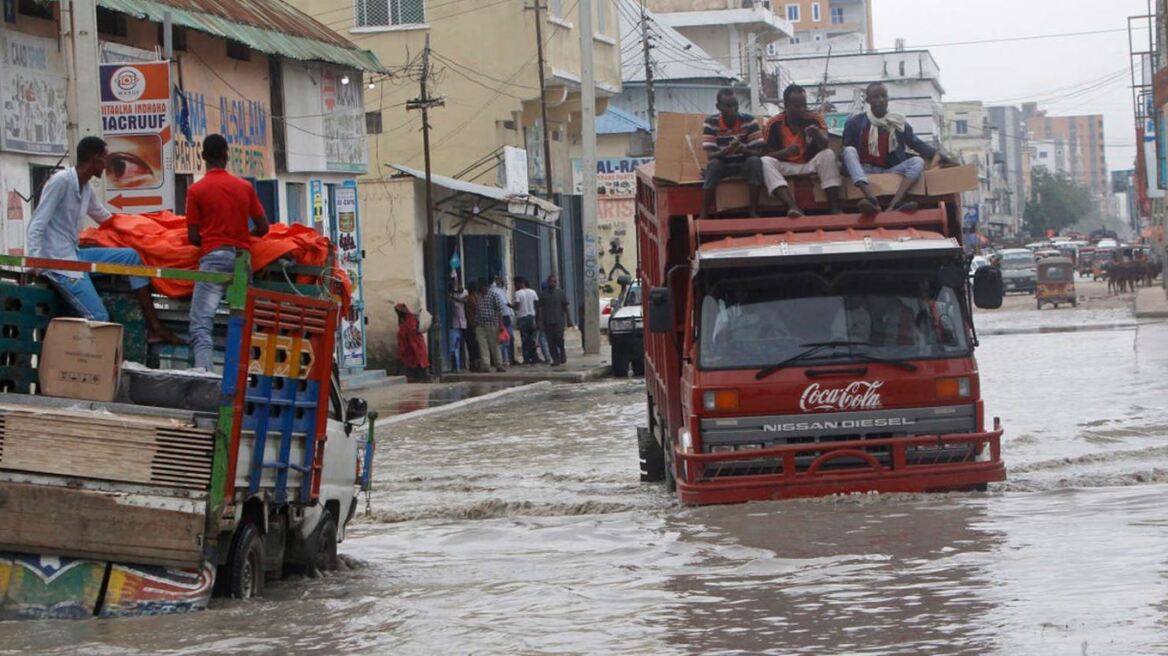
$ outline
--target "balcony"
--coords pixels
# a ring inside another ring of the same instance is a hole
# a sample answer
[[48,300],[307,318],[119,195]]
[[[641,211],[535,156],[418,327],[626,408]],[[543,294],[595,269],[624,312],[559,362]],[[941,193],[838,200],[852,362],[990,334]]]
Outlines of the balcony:
[[758,34],[763,42],[768,42],[776,39],[790,37],[795,33],[791,23],[777,15],[763,2],[754,2],[753,6],[741,8],[664,12],[655,13],[658,20],[676,29],[735,26],[739,31]]

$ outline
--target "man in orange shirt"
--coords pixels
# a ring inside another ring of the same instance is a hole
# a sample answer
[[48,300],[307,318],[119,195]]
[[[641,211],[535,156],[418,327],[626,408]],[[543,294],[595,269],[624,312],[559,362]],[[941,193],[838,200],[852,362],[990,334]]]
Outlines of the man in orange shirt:
[[[188,189],[186,211],[189,241],[200,248],[200,272],[233,272],[237,253],[249,250],[250,236],[261,237],[268,232],[269,224],[252,184],[227,172],[229,157],[227,140],[219,134],[212,134],[204,139],[202,152],[207,168],[207,175]],[[213,335],[214,318],[226,286],[222,284],[199,282],[195,285],[190,307],[190,331],[196,369],[211,371],[213,364]]]
[[783,201],[788,209],[788,218],[802,217],[803,213],[797,204],[786,180],[786,176],[817,174],[828,200],[833,214],[840,213],[840,192],[841,178],[839,161],[835,153],[829,148],[825,121],[819,113],[808,111],[806,93],[800,85],[792,84],[785,89],[783,95],[785,111],[770,119],[766,127],[767,139],[766,154],[762,159],[764,181],[767,192]]

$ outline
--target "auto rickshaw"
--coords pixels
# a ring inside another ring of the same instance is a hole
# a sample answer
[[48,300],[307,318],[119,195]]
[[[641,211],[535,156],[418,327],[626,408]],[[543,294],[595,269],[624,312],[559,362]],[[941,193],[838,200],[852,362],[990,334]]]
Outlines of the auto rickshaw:
[[1041,309],[1044,304],[1051,304],[1056,308],[1062,303],[1068,303],[1073,307],[1077,305],[1077,298],[1074,280],[1075,275],[1074,264],[1069,258],[1061,257],[1048,257],[1039,262],[1037,268],[1037,284],[1036,301],[1037,309]]
[[1092,268],[1095,255],[1095,247],[1081,247],[1079,251],[1077,267],[1079,275],[1082,277],[1092,275]]

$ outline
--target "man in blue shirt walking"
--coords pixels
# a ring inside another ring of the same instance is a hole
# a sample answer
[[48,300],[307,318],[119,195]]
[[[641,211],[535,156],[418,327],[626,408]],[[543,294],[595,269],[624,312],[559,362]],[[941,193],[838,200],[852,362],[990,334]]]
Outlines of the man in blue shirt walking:
[[[105,141],[90,135],[78,142],[76,166],[56,172],[46,183],[27,228],[26,249],[27,257],[127,265],[143,265],[140,256],[131,248],[78,248],[80,219],[84,213],[100,225],[110,218],[111,214],[98,200],[88,181],[104,174],[107,153]],[[84,272],[61,270],[43,270],[43,274],[62,297],[81,317],[97,321],[109,321],[109,315],[88,274]],[[149,278],[131,277],[129,283],[147,324],[148,342],[182,343],[180,339],[161,324],[153,304]]]

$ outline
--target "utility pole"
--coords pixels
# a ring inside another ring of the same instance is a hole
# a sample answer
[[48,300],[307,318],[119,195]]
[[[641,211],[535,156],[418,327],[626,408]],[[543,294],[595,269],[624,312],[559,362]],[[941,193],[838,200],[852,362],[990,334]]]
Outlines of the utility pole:
[[655,144],[655,134],[656,122],[654,82],[650,49],[651,49],[648,28],[648,18],[645,4],[645,0],[641,0],[641,30],[647,100],[647,115],[650,128],[650,137]]
[[72,0],[62,3],[61,31],[66,52],[66,64],[68,73],[67,100],[68,127],[74,144],[85,136],[102,136],[102,131],[99,81],[96,68],[100,60],[98,50],[97,12],[96,3],[91,0]]
[[600,352],[599,328],[599,295],[597,270],[599,265],[597,213],[597,195],[595,91],[593,49],[592,0],[580,0],[578,5],[579,15],[581,58],[581,77],[583,170],[582,229],[584,248],[583,313],[578,319],[581,326],[585,354],[596,354]]
[[[545,182],[545,196],[549,202],[553,202],[552,165],[546,97],[545,78],[544,40],[542,34],[542,9],[541,0],[534,0],[533,6],[526,8],[535,11],[535,30],[537,51],[541,117],[542,140]],[[551,264],[551,273],[559,277],[559,265],[557,232],[553,228],[550,232]]]
[[425,196],[427,227],[425,243],[424,261],[427,304],[432,320],[428,336],[428,342],[432,377],[440,382],[442,374],[441,358],[443,351],[441,345],[442,335],[438,291],[438,258],[437,229],[434,211],[430,143],[430,125],[428,119],[429,108],[444,106],[444,99],[430,97],[428,87],[430,45],[427,33],[422,58],[422,70],[419,78],[421,95],[406,102],[406,110],[420,110],[422,115],[422,124],[425,178]]

